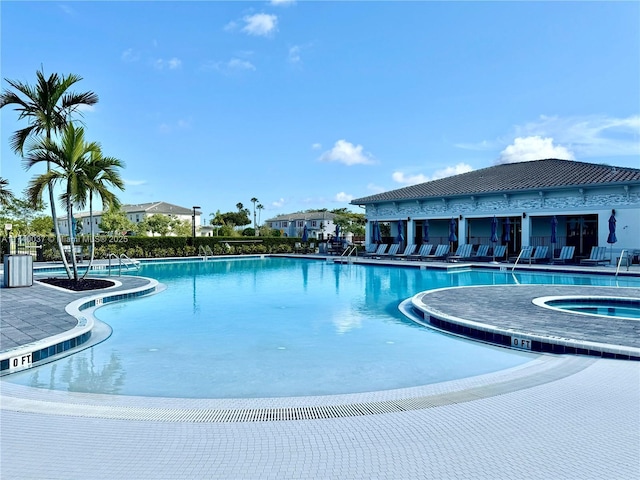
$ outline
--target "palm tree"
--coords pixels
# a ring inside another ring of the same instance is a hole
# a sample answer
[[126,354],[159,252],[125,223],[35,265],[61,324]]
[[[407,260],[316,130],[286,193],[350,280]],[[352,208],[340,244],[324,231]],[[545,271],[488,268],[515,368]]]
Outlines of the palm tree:
[[79,208],[83,208],[86,204],[88,195],[89,211],[91,246],[91,250],[89,264],[82,278],[83,280],[90,270],[94,259],[95,241],[93,211],[93,195],[97,194],[101,199],[103,206],[110,208],[120,208],[120,202],[116,196],[108,187],[114,187],[124,191],[124,182],[117,170],[124,167],[124,163],[118,159],[111,157],[104,157],[99,146],[97,150],[91,150],[89,159],[81,173],[84,177],[78,179],[78,187],[85,186],[85,188],[80,188],[75,193],[74,198],[74,202]]
[[[51,142],[52,134],[60,133],[70,121],[71,115],[79,112],[80,106],[91,106],[98,102],[98,96],[93,92],[74,93],[67,91],[83,78],[73,74],[66,75],[51,74],[47,80],[43,71],[36,71],[37,81],[36,87],[26,83],[5,79],[15,91],[5,90],[0,96],[0,108],[10,105],[15,105],[14,111],[19,112],[18,119],[28,119],[28,126],[15,132],[10,139],[11,145],[15,152],[23,156],[26,141],[31,137],[40,137],[44,134],[46,140]],[[65,269],[70,277],[71,273],[63,251],[63,247],[58,225],[52,185],[48,185],[49,191],[49,200],[56,239]],[[50,164],[47,160],[47,172],[50,168]]]
[[258,212],[258,224],[259,226],[261,222],[260,219],[260,215],[263,208],[264,210],[264,206],[262,204],[258,204],[256,208],[257,208]]
[[0,177],[0,206],[8,206],[13,198],[13,194],[8,188],[8,180],[4,179],[5,178]]
[[[81,198],[89,188],[86,172],[92,153],[100,153],[100,146],[95,142],[87,143],[84,139],[84,131],[83,127],[75,128],[71,122],[64,129],[59,143],[47,138],[42,138],[31,147],[28,154],[24,159],[26,170],[39,163],[47,162],[50,167],[47,172],[36,177],[30,181],[27,191],[28,198],[34,204],[40,200],[45,188],[49,188],[58,183],[62,184],[65,192],[60,195],[60,199],[66,207],[68,224],[70,229],[70,255],[72,262],[72,272],[68,271],[69,278],[78,281],[77,263],[74,253],[74,236],[71,230],[73,223],[73,202]],[[61,247],[61,253],[64,259],[64,252]]]
[[253,204],[253,211],[254,223],[254,235],[258,237],[259,233],[257,229],[256,216],[256,204],[258,201],[259,200],[255,197],[254,197],[250,200]]

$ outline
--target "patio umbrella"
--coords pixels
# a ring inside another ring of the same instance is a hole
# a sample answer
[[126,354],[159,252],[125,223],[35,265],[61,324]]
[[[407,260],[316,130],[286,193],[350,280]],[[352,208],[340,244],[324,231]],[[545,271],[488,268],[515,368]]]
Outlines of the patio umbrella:
[[340,226],[338,225],[336,225],[335,230],[335,236],[338,240],[340,236]]
[[497,230],[498,221],[495,215],[494,216],[491,222],[491,234],[490,241],[494,244],[493,247],[493,257],[492,262],[495,263],[495,245],[498,241]]
[[555,245],[557,242],[557,228],[558,222],[556,216],[553,216],[551,220],[551,237],[550,242],[552,245],[552,260],[555,256],[554,249],[555,249]]
[[616,231],[616,220],[614,214],[612,214],[609,219],[608,224],[609,222],[609,234],[607,240],[607,244],[608,242],[611,246],[610,258],[613,259],[612,254],[613,244],[617,242]]
[[380,224],[377,220],[375,223],[375,228],[374,232],[375,236],[375,243],[381,243],[382,241],[381,233]]
[[456,230],[456,222],[455,218],[452,217],[450,222],[449,237],[449,242],[455,242],[457,241]]
[[308,228],[306,224],[305,224],[303,229],[302,242],[307,242],[308,240]]
[[425,220],[423,224],[423,233],[422,237],[423,239],[423,243],[429,243],[429,221],[427,220]]
[[396,238],[396,239],[398,243],[402,243],[404,241],[403,228],[403,221],[401,220],[399,220],[397,226],[398,230],[398,234]]
[[507,217],[504,222],[503,227],[503,233],[502,238],[504,243],[505,242],[507,247],[506,250],[506,258],[508,259],[509,250],[508,246],[511,239],[510,236],[510,229],[511,223],[509,218]]

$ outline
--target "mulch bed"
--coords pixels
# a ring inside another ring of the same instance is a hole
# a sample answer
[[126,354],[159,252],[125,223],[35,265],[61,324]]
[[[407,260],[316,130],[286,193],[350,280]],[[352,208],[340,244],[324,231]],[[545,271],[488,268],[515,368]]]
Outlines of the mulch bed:
[[97,290],[111,287],[115,285],[113,281],[101,279],[81,279],[77,281],[67,278],[47,278],[45,279],[40,279],[39,282],[45,283],[70,290],[75,291],[86,291]]

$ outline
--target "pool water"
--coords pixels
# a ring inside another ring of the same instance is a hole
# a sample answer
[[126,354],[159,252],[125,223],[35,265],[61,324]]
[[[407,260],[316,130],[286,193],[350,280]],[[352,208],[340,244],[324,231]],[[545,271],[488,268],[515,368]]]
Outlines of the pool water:
[[[396,267],[334,264],[322,261],[273,258],[154,264],[144,264],[138,274],[163,282],[168,288],[157,295],[103,306],[94,315],[114,329],[109,340],[61,360],[2,378],[4,380],[42,388],[110,394],[198,398],[246,398],[341,394],[411,387],[478,375],[516,366],[536,358],[536,354],[495,347],[449,336],[415,324],[398,312],[399,303],[421,291],[450,286],[516,283],[512,273],[492,271],[461,271],[454,273]],[[609,278],[541,274],[527,276],[526,283],[612,284]]]
[[605,299],[589,299],[587,300],[556,300],[547,302],[548,305],[554,307],[575,312],[593,315],[640,320],[640,302],[631,300]]

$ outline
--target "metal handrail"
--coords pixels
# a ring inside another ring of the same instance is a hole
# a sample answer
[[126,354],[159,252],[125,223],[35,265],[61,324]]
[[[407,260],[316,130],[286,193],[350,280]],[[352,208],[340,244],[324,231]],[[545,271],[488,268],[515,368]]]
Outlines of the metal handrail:
[[523,250],[521,249],[516,259],[512,268],[512,272],[514,272],[516,266],[523,252]]
[[198,251],[198,255],[203,257],[205,261],[207,260],[208,256],[213,256],[213,253],[211,249],[208,245],[200,245]]
[[139,272],[139,266],[134,262],[124,253],[119,256],[113,253],[109,253],[108,256],[108,272],[107,272],[110,277],[111,273],[111,259],[114,258],[118,260],[118,276],[121,276],[122,267],[123,263],[123,258],[129,261],[124,263],[126,268],[128,269],[130,265],[134,267]]
[[123,253],[119,256],[120,260],[124,259],[128,261],[129,262],[124,262],[124,264],[127,268],[128,269],[130,264],[132,266],[138,271],[139,271],[139,266],[125,254]]
[[346,256],[347,257],[351,256],[352,254],[356,254],[357,257],[357,248],[355,245],[351,245],[353,246],[348,247],[341,253],[340,257]]
[[623,258],[626,260],[627,271],[629,271],[629,261],[628,252],[625,256],[626,249],[622,249],[618,262],[616,269],[615,275],[617,278]]

